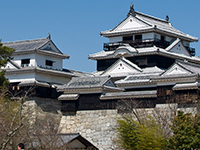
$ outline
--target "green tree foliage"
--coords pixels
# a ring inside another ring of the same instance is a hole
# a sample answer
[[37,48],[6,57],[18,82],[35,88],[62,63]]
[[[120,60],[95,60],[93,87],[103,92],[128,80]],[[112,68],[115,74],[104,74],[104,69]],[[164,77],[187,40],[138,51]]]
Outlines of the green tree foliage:
[[[0,43],[0,68],[4,67],[7,63],[7,62],[10,58],[10,57],[14,51],[14,49],[12,48],[10,48],[2,45],[4,44]],[[5,70],[1,70],[0,75],[0,86],[7,85],[8,85],[9,82],[8,81],[4,76],[5,74]]]
[[167,142],[166,137],[165,139],[164,134],[159,124],[151,117],[141,120],[141,122],[135,121],[130,117],[126,117],[125,119],[119,119],[117,120],[118,126],[117,128],[118,132],[118,140],[117,142],[119,143],[120,147],[126,150],[162,150],[166,148]]
[[184,114],[183,112],[179,111],[177,116],[175,117],[173,121],[173,126],[172,124],[171,128],[173,132],[173,136],[169,139],[169,147],[172,149],[181,150],[185,149],[186,150],[196,149],[200,149],[200,115],[197,115],[193,116],[189,113]]

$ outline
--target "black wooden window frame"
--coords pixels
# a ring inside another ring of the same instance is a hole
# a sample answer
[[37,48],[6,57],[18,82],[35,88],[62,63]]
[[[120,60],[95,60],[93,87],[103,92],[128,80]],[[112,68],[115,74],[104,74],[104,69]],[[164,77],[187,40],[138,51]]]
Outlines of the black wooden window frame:
[[123,39],[123,41],[133,41],[133,36],[124,36]]
[[140,35],[135,35],[135,41],[142,41],[142,34],[138,34]]
[[48,60],[46,60],[45,63],[46,66],[53,66],[54,61]]
[[21,62],[22,66],[24,64],[30,64],[30,59],[22,59]]

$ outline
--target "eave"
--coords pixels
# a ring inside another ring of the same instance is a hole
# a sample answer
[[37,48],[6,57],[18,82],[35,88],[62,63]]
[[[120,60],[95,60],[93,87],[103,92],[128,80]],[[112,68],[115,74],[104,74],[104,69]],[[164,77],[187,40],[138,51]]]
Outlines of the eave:
[[37,86],[46,87],[50,88],[52,86],[48,83],[35,80],[25,80],[23,81],[17,85],[21,87],[26,86],[35,86],[33,85]]
[[126,87],[135,86],[148,85],[156,85],[156,82],[149,80],[150,81],[138,82],[126,82],[116,83],[117,86],[122,87]]
[[63,94],[59,96],[58,99],[59,100],[77,100],[79,98],[79,94]]
[[58,92],[71,93],[86,93],[90,92],[88,93],[93,92],[91,93],[97,92],[95,93],[110,92],[122,91],[124,90],[123,88],[113,87],[105,86],[101,86],[103,87],[89,87],[85,88],[87,87],[79,88],[58,88],[57,90]]
[[[116,36],[132,35],[136,34],[147,33],[151,32],[160,33],[169,36],[178,38],[176,37],[178,37],[183,40],[185,40],[189,42],[198,42],[198,38],[196,37],[191,36],[180,31],[173,27],[169,21],[161,19],[148,15],[132,10],[134,11],[134,15],[132,14],[128,14],[128,16],[114,28],[110,30],[100,32],[100,35],[108,38]],[[129,16],[131,16],[144,23],[148,25],[149,26],[139,28],[137,29],[133,27],[132,29],[127,29],[116,31],[119,26],[126,20],[127,20]],[[163,25],[159,24],[161,23],[165,24]],[[144,18],[148,18],[147,20]]]
[[[168,52],[166,50],[162,49],[161,49],[157,47],[157,50],[152,51],[148,52],[140,52],[138,49],[138,53],[132,53],[132,55],[127,57],[127,58],[130,57],[144,56],[147,55],[158,55],[168,57],[173,59],[182,60],[182,61],[186,60],[188,61],[196,64],[200,64],[200,58],[195,57],[191,57],[184,55]],[[101,56],[93,57],[89,56],[88,58],[94,60],[102,60],[107,59],[120,58],[120,56],[116,56],[116,57],[112,54],[110,54],[106,56]]]
[[125,92],[109,93],[105,93],[100,96],[101,101],[102,100],[113,99],[123,99],[130,98],[128,99],[133,98],[156,98],[157,96],[157,91],[155,90],[151,90],[153,91],[141,91]]
[[177,90],[195,90],[199,89],[198,84],[198,82],[194,82],[192,83],[178,83],[175,85],[174,85],[172,89],[176,91]]
[[161,82],[175,82],[190,81],[196,81],[198,79],[198,75],[197,74],[193,74],[191,75],[176,75],[172,76],[174,75],[168,76],[161,76],[156,78],[152,78],[150,79],[154,82],[158,82],[156,83]]
[[48,74],[57,76],[70,77],[76,77],[76,75],[74,75],[74,74],[61,71],[57,70],[48,69],[36,67],[24,67],[26,68],[16,69],[12,69],[6,70],[5,76],[6,75],[18,74],[31,73],[35,73],[33,72]]
[[17,51],[12,54],[12,56],[22,55],[27,54],[33,54],[34,53],[41,54],[49,56],[52,56],[64,59],[69,59],[70,56],[65,54],[61,54],[53,52],[42,50],[38,49],[34,49],[32,50],[28,50],[24,51],[26,50],[21,51]]

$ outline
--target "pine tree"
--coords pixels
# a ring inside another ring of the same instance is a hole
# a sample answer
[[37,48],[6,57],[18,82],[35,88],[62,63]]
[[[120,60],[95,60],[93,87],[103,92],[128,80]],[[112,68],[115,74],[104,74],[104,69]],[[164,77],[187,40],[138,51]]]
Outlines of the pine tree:
[[[0,68],[4,67],[7,63],[10,58],[10,57],[14,51],[14,49],[12,48],[10,48],[2,45],[4,44],[0,43]],[[4,76],[5,74],[5,70],[2,70],[1,68],[0,77],[0,86],[7,85],[8,85],[9,82],[8,81]]]

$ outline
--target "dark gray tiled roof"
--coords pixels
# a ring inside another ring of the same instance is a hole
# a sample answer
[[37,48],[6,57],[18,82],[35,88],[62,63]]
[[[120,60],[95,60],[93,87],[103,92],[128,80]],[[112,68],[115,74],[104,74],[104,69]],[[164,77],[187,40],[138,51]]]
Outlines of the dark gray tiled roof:
[[198,64],[196,64],[188,62],[181,61],[177,61],[177,65],[178,64],[183,67],[192,72],[198,74],[200,74],[200,65]]
[[73,77],[71,81],[67,84],[58,87],[58,91],[61,91],[74,90],[72,89],[76,90],[81,89],[79,90],[94,89],[98,88],[101,89],[120,90],[124,90],[117,87],[116,86],[111,80],[108,76],[99,76],[97,77]]
[[[52,142],[52,139],[54,139],[54,146],[58,146],[58,147],[63,145],[65,144],[67,148],[67,144],[69,144],[75,140],[81,141],[80,142],[84,145],[86,146],[84,147],[90,147],[95,150],[98,150],[98,148],[96,147],[86,139],[83,137],[78,133],[62,133],[64,134],[60,133],[62,134],[54,134],[50,135],[52,134],[44,135],[37,135],[39,136],[41,141],[38,141],[37,137],[33,142],[33,146],[36,147],[38,146],[40,142],[44,143],[47,142],[45,143],[50,142]],[[77,149],[76,145],[75,147],[71,148],[73,149]],[[31,137],[33,137],[32,135]]]
[[103,86],[103,84],[110,78],[106,77],[88,77],[90,78],[85,77],[83,78],[74,78],[70,81],[72,82],[69,82],[67,86],[71,88],[84,87],[99,87]]
[[[131,14],[127,16],[123,21],[114,28],[110,30],[101,32],[101,36],[102,35],[106,37],[116,36],[126,34],[134,34],[142,32],[161,32],[167,34],[173,35],[186,39],[190,41],[198,41],[198,38],[191,36],[180,31],[173,27],[168,21],[161,19],[148,15],[135,11],[135,16]],[[128,30],[120,30],[116,29],[131,15],[136,19],[147,25],[144,26],[135,28],[134,26]]]
[[[42,38],[40,39],[27,40],[19,41],[7,42],[3,43],[3,47],[4,46],[10,47],[15,49],[13,56],[15,55],[24,54],[33,53],[37,53],[52,56],[52,55],[55,56],[59,57],[63,59],[68,59],[69,57],[69,55],[63,54],[56,46],[50,38]],[[49,44],[56,48],[54,49],[52,49],[52,48]],[[49,43],[48,45],[46,44]],[[46,47],[43,47],[44,46]]]
[[76,138],[78,140],[85,145],[85,146],[95,150],[98,150],[98,148],[91,143],[86,139],[83,137],[78,133],[65,133],[61,134],[57,134],[60,135],[63,141],[67,144],[75,140]]
[[37,49],[42,46],[50,40],[51,39],[45,38],[41,38],[43,39],[26,40],[22,41],[16,41],[3,43],[3,46],[7,46],[15,49],[15,52],[27,50],[32,50]]

